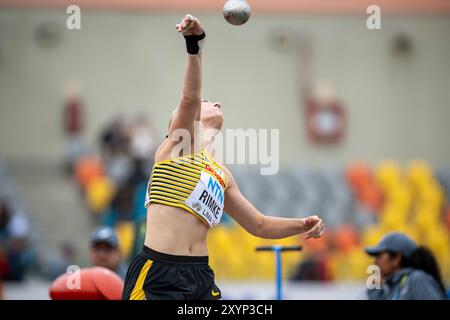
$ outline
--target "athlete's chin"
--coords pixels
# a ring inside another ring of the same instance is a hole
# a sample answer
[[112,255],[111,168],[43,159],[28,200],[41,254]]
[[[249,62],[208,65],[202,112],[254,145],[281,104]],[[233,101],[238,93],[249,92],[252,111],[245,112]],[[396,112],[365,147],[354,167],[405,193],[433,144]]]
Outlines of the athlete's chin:
[[223,124],[223,117],[221,117],[217,123],[217,126],[216,124],[215,129],[219,130],[219,132],[222,128]]

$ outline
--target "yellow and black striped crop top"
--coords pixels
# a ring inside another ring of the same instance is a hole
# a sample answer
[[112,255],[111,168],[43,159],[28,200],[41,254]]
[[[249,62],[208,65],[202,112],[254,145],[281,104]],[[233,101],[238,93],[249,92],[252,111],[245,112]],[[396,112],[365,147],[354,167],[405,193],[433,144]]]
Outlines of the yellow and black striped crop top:
[[179,207],[196,216],[203,222],[213,227],[219,223],[223,214],[224,200],[226,185],[226,177],[224,172],[219,165],[204,148],[201,152],[194,154],[155,163],[152,174],[147,189],[147,195],[145,203],[146,208],[152,203],[156,203],[170,206]]

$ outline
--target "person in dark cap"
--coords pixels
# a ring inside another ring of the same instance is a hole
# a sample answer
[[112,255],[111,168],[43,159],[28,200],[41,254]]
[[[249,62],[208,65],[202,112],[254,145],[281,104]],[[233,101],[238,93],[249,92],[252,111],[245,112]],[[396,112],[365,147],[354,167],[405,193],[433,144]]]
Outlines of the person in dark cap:
[[90,258],[92,265],[97,266],[104,267],[116,273],[123,279],[126,274],[126,268],[122,261],[122,257],[119,249],[119,245],[118,238],[114,229],[106,226],[102,226],[95,229],[91,236],[90,247]]
[[396,232],[392,232],[385,235],[377,245],[373,247],[369,247],[365,249],[366,253],[375,257],[375,264],[380,268],[380,272],[382,283],[381,288],[368,289],[368,298],[371,300],[437,300],[446,299],[445,288],[441,278],[441,274],[436,260],[431,251],[427,248],[422,246],[418,246],[415,242],[403,233]]

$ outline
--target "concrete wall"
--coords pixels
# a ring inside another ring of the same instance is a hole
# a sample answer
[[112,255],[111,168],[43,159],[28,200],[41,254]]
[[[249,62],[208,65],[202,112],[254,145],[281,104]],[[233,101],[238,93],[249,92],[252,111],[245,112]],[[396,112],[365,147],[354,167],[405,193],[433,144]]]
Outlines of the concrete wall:
[[[201,18],[208,35],[204,56],[204,96],[223,103],[226,128],[280,128],[280,163],[302,162],[311,164],[330,163],[344,163],[352,159],[375,161],[387,157],[393,157],[402,161],[418,157],[427,159],[436,164],[450,164],[450,37],[450,19],[446,17],[382,17],[382,30],[369,31],[366,27],[366,16],[315,17],[277,16],[253,16],[245,26],[237,27],[226,24],[221,15],[201,14]],[[57,160],[62,158],[64,147],[61,120],[64,83],[75,78],[81,83],[83,96],[87,105],[87,139],[93,145],[101,127],[117,112],[131,115],[143,110],[149,113],[161,137],[165,135],[167,120],[180,97],[185,59],[184,43],[173,27],[183,14],[135,13],[108,13],[96,11],[82,11],[82,30],[65,29],[65,10],[21,10],[3,9],[0,13],[0,155],[11,160],[25,159]],[[313,75],[315,80],[334,84],[338,96],[347,106],[349,122],[347,139],[338,147],[326,148],[313,146],[305,139],[299,96],[298,56],[294,51],[279,52],[270,47],[269,33],[279,27],[309,32],[314,44]],[[45,22],[52,22],[60,32],[60,43],[49,49],[38,46],[34,37],[36,27]],[[396,32],[405,32],[412,37],[414,52],[406,59],[399,59],[392,54],[391,43]]]

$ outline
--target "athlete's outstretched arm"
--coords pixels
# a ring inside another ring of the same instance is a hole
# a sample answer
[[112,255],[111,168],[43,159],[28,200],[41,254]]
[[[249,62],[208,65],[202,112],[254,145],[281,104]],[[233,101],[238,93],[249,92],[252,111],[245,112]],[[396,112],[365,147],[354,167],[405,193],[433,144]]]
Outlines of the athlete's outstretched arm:
[[228,186],[225,192],[225,201],[224,210],[248,232],[255,236],[268,239],[279,239],[292,236],[297,234],[304,233],[304,238],[318,238],[322,236],[324,229],[324,225],[322,219],[317,216],[312,216],[304,218],[285,218],[269,216],[264,215],[257,209],[243,196],[230,172],[224,167],[228,180]]
[[182,96],[179,105],[178,110],[174,116],[169,131],[169,135],[174,130],[180,128],[188,129],[192,135],[194,120],[200,120],[201,103],[202,67],[202,60],[200,47],[205,33],[198,19],[190,15],[186,15],[176,27],[177,31],[183,34],[188,52],[187,55],[187,61],[185,69],[183,89]]

